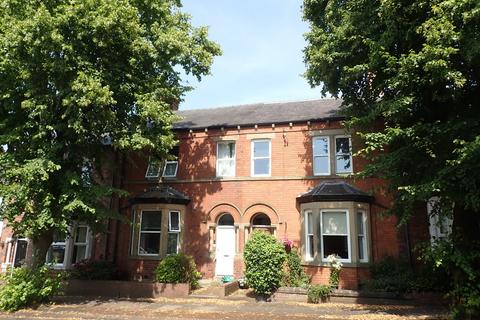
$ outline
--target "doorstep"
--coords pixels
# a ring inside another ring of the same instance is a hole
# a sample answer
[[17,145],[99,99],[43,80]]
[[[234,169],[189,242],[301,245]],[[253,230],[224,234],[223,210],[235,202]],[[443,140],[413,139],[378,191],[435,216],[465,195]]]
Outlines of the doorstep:
[[197,298],[223,298],[231,295],[239,289],[238,281],[234,281],[226,283],[222,283],[213,280],[208,283],[201,283],[202,287],[193,291],[190,295],[190,297]]

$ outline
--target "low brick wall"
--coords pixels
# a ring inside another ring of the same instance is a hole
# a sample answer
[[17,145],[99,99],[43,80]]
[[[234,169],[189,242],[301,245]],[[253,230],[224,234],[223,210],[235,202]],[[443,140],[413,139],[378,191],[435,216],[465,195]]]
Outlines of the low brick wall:
[[188,296],[190,292],[190,285],[185,283],[174,284],[146,282],[124,281],[92,280],[69,280],[65,285],[64,289],[65,295],[76,296],[89,296],[110,297],[133,298],[151,298],[164,297],[175,298]]
[[[389,292],[368,292],[352,290],[334,289],[328,300],[329,302],[342,303],[378,304],[409,304],[422,305],[426,304],[435,305],[442,305],[447,303],[442,294],[436,293],[415,293],[400,295]],[[279,287],[272,297],[272,301],[290,301],[307,302],[307,290],[302,288],[286,287]]]

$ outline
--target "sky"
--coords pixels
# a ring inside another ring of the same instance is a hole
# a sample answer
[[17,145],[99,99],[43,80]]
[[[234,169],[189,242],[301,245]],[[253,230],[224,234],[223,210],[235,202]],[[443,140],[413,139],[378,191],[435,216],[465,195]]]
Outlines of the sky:
[[312,89],[302,75],[305,71],[302,51],[306,43],[302,35],[308,30],[308,26],[301,18],[301,0],[183,0],[183,11],[192,14],[192,25],[197,26],[204,25],[209,27],[209,37],[221,46],[224,55],[215,58],[210,75],[203,78],[200,83],[190,77],[187,83],[195,88],[184,96],[184,102],[180,104],[180,110],[226,106],[264,102],[308,100],[321,98],[320,88]]

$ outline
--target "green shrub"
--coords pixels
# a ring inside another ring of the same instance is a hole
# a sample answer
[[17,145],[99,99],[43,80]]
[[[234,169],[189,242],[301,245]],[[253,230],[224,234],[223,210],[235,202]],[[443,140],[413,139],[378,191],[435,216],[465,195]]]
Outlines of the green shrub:
[[54,274],[46,265],[36,270],[29,270],[25,268],[15,268],[12,273],[8,272],[2,277],[5,282],[3,286],[0,290],[0,309],[6,311],[12,312],[25,307],[31,306],[36,304],[48,302],[52,296],[58,294],[64,274],[60,273]]
[[382,260],[371,264],[370,268],[371,279],[365,280],[362,287],[368,291],[379,291],[399,293],[411,292],[415,284],[415,277],[411,269],[406,262],[397,260],[392,257],[386,257]]
[[282,286],[293,287],[307,287],[310,281],[309,276],[305,272],[301,264],[301,259],[299,254],[296,248],[292,248],[290,252],[287,253],[286,257],[285,270],[281,284]]
[[284,246],[278,242],[274,236],[265,232],[257,231],[252,233],[251,237],[246,244],[244,252],[244,258],[246,269],[245,274],[249,287],[253,288],[255,293],[263,295],[270,295],[279,285],[283,276],[283,267],[286,257]]
[[319,301],[325,302],[331,293],[331,287],[327,285],[313,285],[308,288],[307,295],[309,304],[310,303],[319,303]]
[[155,271],[156,281],[162,283],[189,283],[193,289],[194,288],[198,287],[198,281],[201,277],[201,273],[197,271],[196,266],[194,259],[190,256],[185,255],[182,253],[177,254],[173,254],[168,256],[161,261]]
[[104,260],[83,260],[73,265],[73,268],[70,273],[71,278],[77,279],[88,280],[127,280],[127,275],[120,272],[118,268],[111,262]]

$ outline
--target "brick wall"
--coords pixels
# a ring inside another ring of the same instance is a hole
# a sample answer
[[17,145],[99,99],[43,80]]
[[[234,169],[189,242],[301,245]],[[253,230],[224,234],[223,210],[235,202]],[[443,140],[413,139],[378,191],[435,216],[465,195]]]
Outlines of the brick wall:
[[[328,130],[341,129],[341,122],[319,122],[311,125],[303,124],[267,126],[256,128],[249,128],[184,132],[179,133],[179,165],[176,179],[163,182],[189,196],[191,201],[186,210],[183,251],[194,256],[198,267],[205,277],[213,277],[215,270],[214,250],[210,246],[210,228],[222,212],[229,212],[234,218],[238,234],[238,251],[234,264],[235,276],[242,276],[244,268],[241,256],[246,234],[245,229],[255,212],[263,212],[270,217],[272,224],[276,225],[275,235],[280,239],[286,237],[292,240],[295,247],[300,247],[300,215],[295,198],[326,179],[342,179],[338,176],[314,177],[312,166],[312,139],[310,133],[321,130],[328,135]],[[377,260],[386,255],[398,256],[402,240],[396,227],[397,220],[394,216],[384,217],[383,212],[390,202],[382,187],[384,183],[380,179],[357,180],[349,179],[348,183],[352,184],[367,192],[374,192],[376,203],[371,205],[371,243],[373,260]],[[149,276],[159,261],[136,260],[129,259],[128,252],[131,231],[128,225],[122,224],[119,230],[118,256],[117,263],[132,274]],[[251,140],[257,138],[271,138],[271,178],[254,178],[250,177],[251,167]],[[157,184],[159,181],[147,181],[144,177],[147,164],[145,158],[137,155],[128,158],[124,184],[132,195],[138,194]],[[233,140],[236,145],[236,174],[234,178],[216,179],[216,143],[220,140]],[[367,276],[366,268],[347,267],[342,270],[340,286],[347,288],[357,288],[359,279]],[[312,277],[314,283],[328,283],[329,268],[315,267],[308,267],[307,271]],[[354,171],[359,171],[365,164],[363,159],[353,158]],[[131,213],[127,208],[123,211],[129,218]],[[355,150],[356,140],[355,136],[352,142]],[[120,207],[128,206],[125,201]]]

